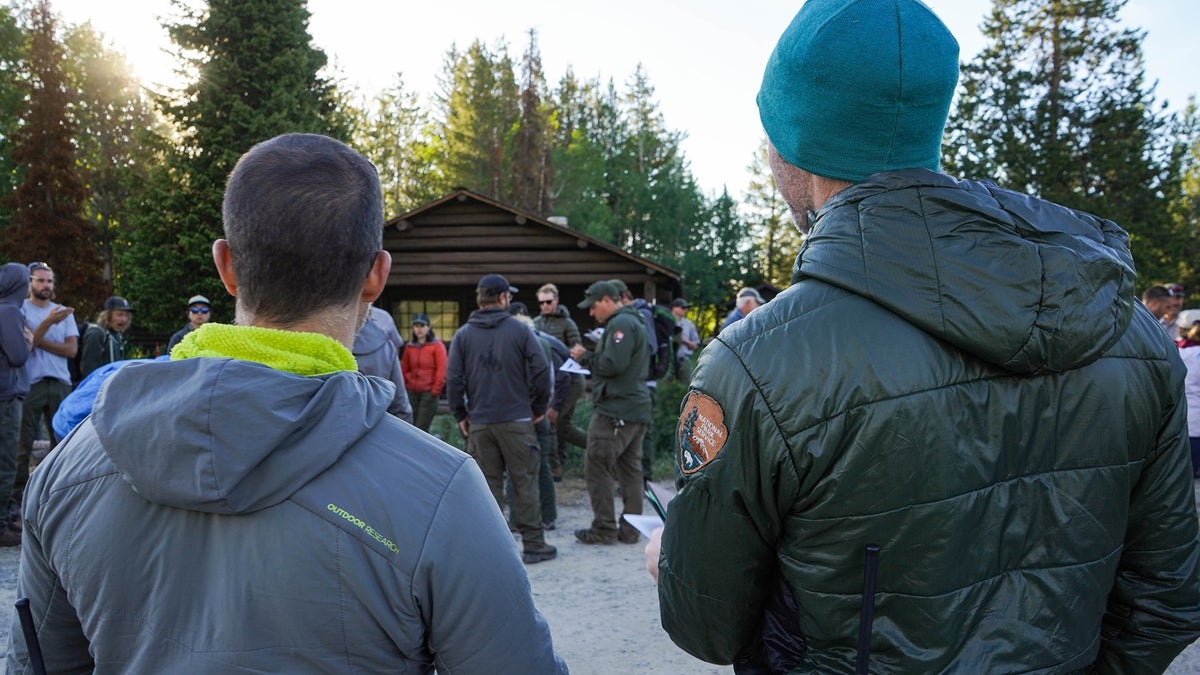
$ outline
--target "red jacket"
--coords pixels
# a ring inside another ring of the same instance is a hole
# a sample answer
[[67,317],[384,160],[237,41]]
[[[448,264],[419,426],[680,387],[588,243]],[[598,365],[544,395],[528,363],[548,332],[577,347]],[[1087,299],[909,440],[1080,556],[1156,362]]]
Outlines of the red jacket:
[[418,393],[431,392],[436,396],[440,396],[445,386],[447,353],[444,343],[436,338],[422,344],[410,341],[406,344],[401,361],[401,366],[406,388],[410,391]]

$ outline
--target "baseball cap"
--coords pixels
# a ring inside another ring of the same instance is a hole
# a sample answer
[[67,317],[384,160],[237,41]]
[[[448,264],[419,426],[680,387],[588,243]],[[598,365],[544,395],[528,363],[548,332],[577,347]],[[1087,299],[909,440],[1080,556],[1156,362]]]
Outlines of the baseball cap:
[[613,298],[615,300],[620,298],[620,291],[616,285],[611,281],[597,281],[590,285],[585,292],[585,299],[577,305],[580,309],[588,309],[597,301],[605,297]]
[[133,311],[133,307],[125,298],[118,296],[112,296],[106,299],[103,306],[105,310],[120,310]]
[[614,279],[616,278],[608,280],[608,282],[613,285],[619,294],[629,293],[630,292],[626,284],[620,279]]
[[685,299],[681,298],[677,298],[672,300],[670,304],[671,307],[688,308],[690,307],[689,303]]
[[749,287],[744,287],[738,291],[737,297],[739,300],[745,298],[752,298],[761,304],[765,304],[766,302],[756,289]]
[[498,295],[505,292],[512,293],[517,293],[518,289],[510,285],[506,278],[498,274],[488,274],[481,278],[477,286],[477,290],[483,290],[495,295]]
[[211,306],[210,302],[205,296],[199,295],[195,295],[190,298],[187,303],[187,307],[196,304],[202,304],[206,305]]
[[510,315],[528,315],[528,308],[523,302],[515,301],[510,304],[509,311]]
[[430,325],[430,321],[428,315],[423,313],[417,313],[413,315],[411,323],[412,324]]

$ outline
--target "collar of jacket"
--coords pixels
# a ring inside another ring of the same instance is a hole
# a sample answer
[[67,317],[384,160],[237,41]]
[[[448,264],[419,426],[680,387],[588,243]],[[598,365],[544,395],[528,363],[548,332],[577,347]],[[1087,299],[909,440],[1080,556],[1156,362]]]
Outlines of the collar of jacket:
[[356,371],[356,362],[351,352],[338,342],[327,336],[315,333],[287,331],[247,326],[208,323],[189,333],[171,352],[172,360],[200,357],[233,358],[259,363],[275,369],[303,376],[323,375],[339,371]]

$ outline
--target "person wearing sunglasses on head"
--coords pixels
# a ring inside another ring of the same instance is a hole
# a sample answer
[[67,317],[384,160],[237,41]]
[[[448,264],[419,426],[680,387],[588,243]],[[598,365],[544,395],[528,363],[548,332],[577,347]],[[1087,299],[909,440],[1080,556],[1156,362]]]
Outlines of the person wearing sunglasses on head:
[[167,346],[167,354],[189,333],[199,328],[210,320],[211,314],[211,306],[209,301],[205,296],[195,295],[188,300],[188,323],[171,337]]

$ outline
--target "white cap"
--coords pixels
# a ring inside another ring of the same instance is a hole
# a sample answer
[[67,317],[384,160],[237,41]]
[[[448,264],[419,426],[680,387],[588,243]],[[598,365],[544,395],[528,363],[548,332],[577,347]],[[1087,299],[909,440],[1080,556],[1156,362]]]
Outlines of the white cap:
[[1176,319],[1176,325],[1181,328],[1189,328],[1195,323],[1200,322],[1200,309],[1190,309],[1179,312]]

